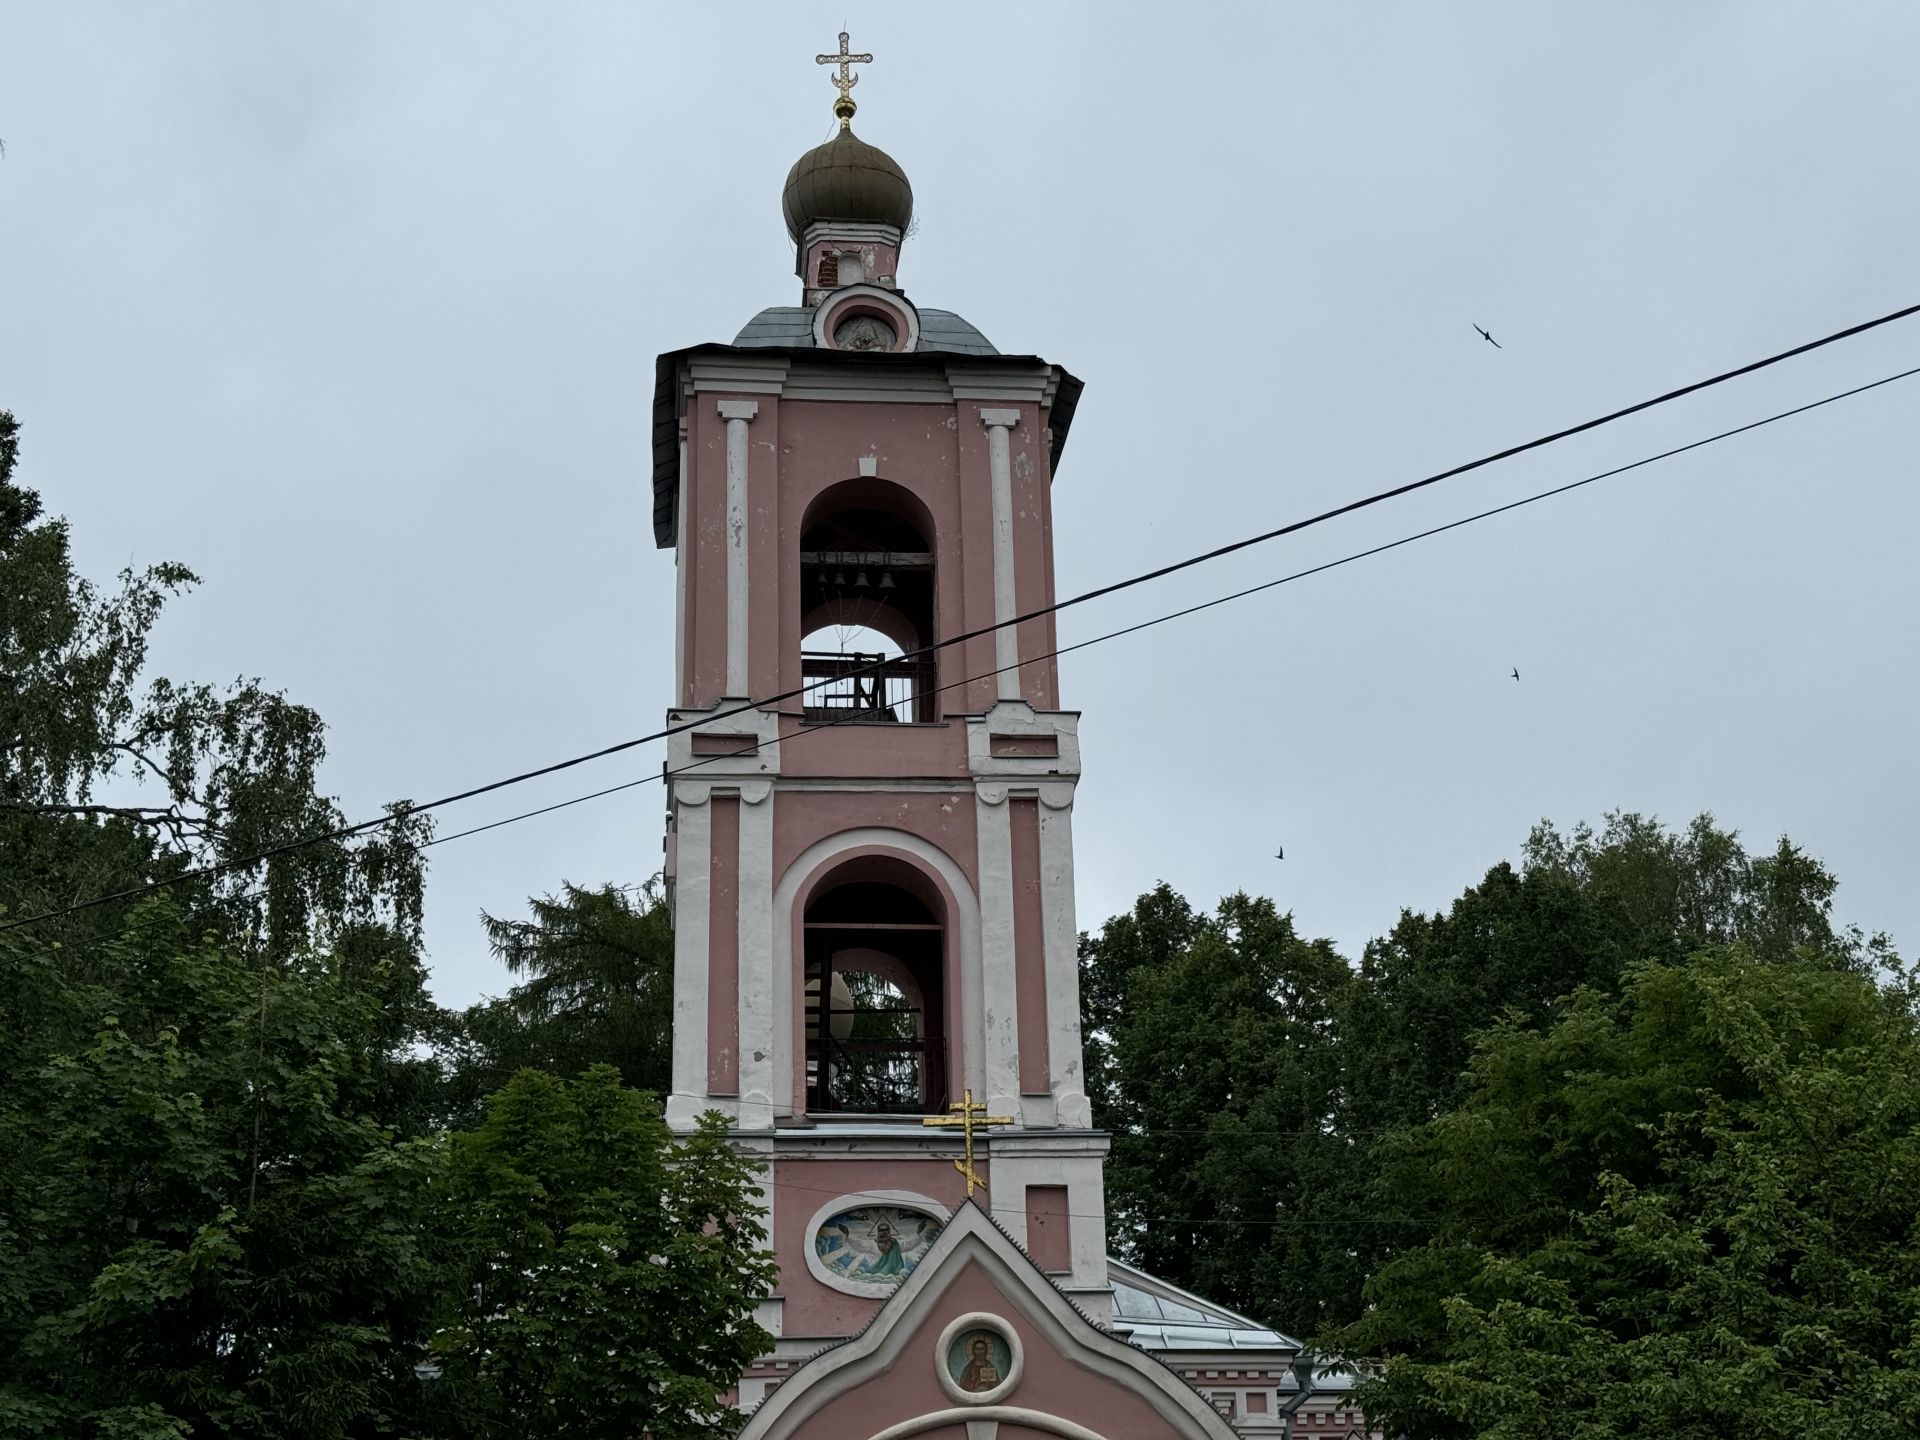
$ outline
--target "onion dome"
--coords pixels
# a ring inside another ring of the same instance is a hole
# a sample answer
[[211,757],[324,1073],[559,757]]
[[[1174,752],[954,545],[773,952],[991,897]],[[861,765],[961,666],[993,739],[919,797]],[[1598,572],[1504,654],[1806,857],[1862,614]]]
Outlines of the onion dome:
[[807,152],[792,167],[784,185],[782,203],[788,234],[798,244],[807,226],[816,221],[852,221],[884,224],[905,231],[912,217],[912,191],[902,168],[885,152],[864,142],[843,126],[830,141]]

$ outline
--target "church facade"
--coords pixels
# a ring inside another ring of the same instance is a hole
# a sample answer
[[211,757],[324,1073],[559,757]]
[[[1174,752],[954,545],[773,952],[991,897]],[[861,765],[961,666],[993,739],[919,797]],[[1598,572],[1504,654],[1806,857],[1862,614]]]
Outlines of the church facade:
[[737,1387],[746,1440],[1028,1439],[1029,1432],[1073,1440],[1228,1439],[1237,1434],[1368,1435],[1340,1377],[1318,1371],[1295,1340],[1140,1273],[1106,1255],[1102,1132],[1093,1129],[1081,1066],[1072,824],[1080,761],[1077,713],[1061,707],[1050,604],[1054,598],[1051,494],[1082,385],[1057,363],[1000,351],[960,316],[912,302],[898,278],[913,196],[900,166],[852,133],[851,61],[841,36],[839,133],[793,165],[782,198],[799,284],[798,304],[761,310],[728,344],[701,344],[659,357],[653,418],[655,537],[678,564],[666,871],[676,934],[671,1123],[684,1131],[706,1110],[725,1113],[738,1146],[758,1159],[779,1284],[757,1318],[776,1339]]

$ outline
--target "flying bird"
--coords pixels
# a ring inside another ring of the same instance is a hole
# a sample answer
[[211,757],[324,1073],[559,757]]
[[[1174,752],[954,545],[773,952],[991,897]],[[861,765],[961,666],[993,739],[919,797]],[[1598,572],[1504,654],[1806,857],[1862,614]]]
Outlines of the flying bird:
[[1278,849],[1274,858],[1277,860],[1284,860],[1284,848],[1282,847]]
[[1512,677],[1517,683],[1520,679],[1520,675],[1516,667],[1512,672]]
[[1473,327],[1481,336],[1485,340],[1496,348],[1504,348],[1491,335],[1488,331],[1476,324]]

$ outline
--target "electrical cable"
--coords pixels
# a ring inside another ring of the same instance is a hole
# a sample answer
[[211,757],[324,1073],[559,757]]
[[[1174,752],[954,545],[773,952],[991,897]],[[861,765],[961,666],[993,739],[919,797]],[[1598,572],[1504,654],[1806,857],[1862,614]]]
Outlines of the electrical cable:
[[[1555,432],[1314,515],[994,623],[948,637],[897,658],[914,659],[1184,570],[1343,516],[1712,387],[1920,312],[1920,305],[1913,305]],[[848,677],[838,676],[809,683],[563,760],[414,805],[401,806],[384,815],[272,846],[243,856],[183,871],[175,876],[1,924],[0,933],[124,900],[133,900],[180,883],[243,869],[308,846],[343,840],[392,823],[623,752],[722,719],[778,704]]]
[[[1154,617],[1003,666],[956,680],[919,693],[935,695],[1154,627],[1365,559],[1551,498],[1920,374],[1920,367],[1915,367],[1625,464],[1317,565]],[[663,767],[660,772],[424,842],[420,849],[498,828],[634,788],[668,780],[717,763],[758,753],[765,746],[756,743],[725,754],[705,757],[677,767]],[[782,747],[849,723],[864,723],[856,710],[845,717],[817,723],[775,740]],[[736,712],[729,711],[694,722],[702,725]]]

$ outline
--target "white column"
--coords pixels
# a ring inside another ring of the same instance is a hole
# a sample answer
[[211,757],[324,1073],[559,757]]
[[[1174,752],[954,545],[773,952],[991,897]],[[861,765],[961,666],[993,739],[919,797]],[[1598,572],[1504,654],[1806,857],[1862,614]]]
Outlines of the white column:
[[676,579],[674,705],[682,702],[686,682],[685,659],[687,574],[689,559],[686,546],[688,500],[688,444],[686,434],[686,422],[684,418],[680,422],[679,449],[679,466],[676,496]]
[[1083,1039],[1081,1031],[1072,831],[1073,788],[1070,783],[1042,786],[1038,815],[1046,987],[1049,1027],[1050,1082],[1057,1106],[1057,1122],[1068,1129],[1091,1125],[1090,1105],[1085,1092]]
[[1011,830],[1005,785],[976,787],[976,818],[978,853],[985,1088],[991,1112],[1022,1116],[1018,1066],[1018,1033]]
[[741,784],[739,814],[738,902],[739,1028],[739,1122],[742,1129],[772,1129],[774,1112],[775,1064],[774,1030],[780,1009],[776,1002],[773,934],[773,785],[767,782]]
[[674,990],[672,1036],[672,1090],[667,1109],[667,1122],[676,1129],[691,1129],[700,1113],[713,1106],[707,1090],[707,1014],[709,999],[709,936],[711,880],[711,806],[706,787],[680,787],[675,806],[678,865],[674,927]]
[[1017,629],[1007,623],[1017,613],[1009,430],[1021,420],[1018,408],[987,408],[979,413],[987,430],[991,483],[994,578],[994,620],[1000,628],[995,631],[995,664],[998,672],[996,695],[1001,700],[1021,699]]
[[758,401],[720,400],[717,413],[727,422],[726,478],[727,482],[726,536],[727,542],[727,637],[726,694],[728,698],[748,698],[749,594],[748,551],[748,426],[758,413]]

